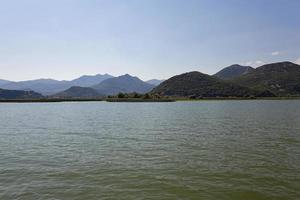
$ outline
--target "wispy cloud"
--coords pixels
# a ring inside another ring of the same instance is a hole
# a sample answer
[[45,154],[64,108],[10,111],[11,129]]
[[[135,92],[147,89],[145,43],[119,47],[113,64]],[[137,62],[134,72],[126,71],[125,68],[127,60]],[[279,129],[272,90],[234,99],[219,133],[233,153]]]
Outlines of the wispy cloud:
[[280,54],[280,52],[279,51],[275,51],[271,53],[272,56],[276,56]]
[[260,60],[255,60],[257,61],[249,61],[245,63],[245,65],[255,67],[262,66],[260,65],[266,64],[264,62]]
[[265,63],[264,62],[259,60],[255,61],[256,66],[257,65],[261,65]]
[[300,65],[300,58],[298,58],[295,62],[295,63]]

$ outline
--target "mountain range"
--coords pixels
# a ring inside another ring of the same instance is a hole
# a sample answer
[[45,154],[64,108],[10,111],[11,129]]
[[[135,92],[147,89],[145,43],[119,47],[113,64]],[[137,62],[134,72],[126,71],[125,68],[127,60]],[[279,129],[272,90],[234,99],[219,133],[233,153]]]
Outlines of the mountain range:
[[100,75],[102,74],[98,74],[93,76],[88,76],[86,75],[70,81],[60,81],[52,79],[40,79],[25,81],[20,81],[18,82],[2,80],[0,82],[0,88],[4,89],[13,90],[26,90],[30,91],[31,90],[40,93],[44,95],[52,95],[67,89],[73,86],[89,87],[99,83],[105,80],[114,77],[108,74]]
[[230,66],[211,76],[197,72],[184,73],[173,77],[162,83],[151,91],[151,93],[165,96],[186,97],[192,96],[196,97],[247,97],[251,96],[266,97],[278,96],[276,97],[300,96],[300,66],[290,62],[280,62],[278,63],[273,63],[264,65],[257,68],[256,69],[238,65]]
[[300,96],[300,65],[295,64],[291,62],[280,62],[278,63],[266,64],[255,69],[244,75],[231,79],[232,82],[239,85],[258,90],[267,90],[271,92],[277,96]]
[[186,97],[200,98],[205,97],[240,97],[263,96],[274,96],[266,91],[255,91],[255,90],[222,80],[217,78],[200,72],[195,71],[193,72],[186,73],[179,75],[175,76],[165,81],[150,92],[156,94],[163,96]]
[[[148,93],[166,96],[199,98],[204,97],[248,97],[295,96],[300,97],[300,66],[290,62],[280,62],[263,65],[257,68],[253,68],[249,66],[232,65],[221,70],[212,76],[195,71],[177,75],[165,81],[155,79],[147,81],[143,81],[137,77],[126,74],[118,77],[114,77],[108,74],[91,76],[85,76],[69,81],[59,81],[51,79],[40,79],[29,81],[16,82],[5,80],[0,80],[0,88],[2,88],[2,93],[0,93],[0,98],[5,98],[9,97],[13,98],[12,94],[16,94],[16,98],[23,98],[32,97],[39,97],[47,95],[48,98],[56,97],[57,98],[71,98],[75,97],[79,98],[100,97],[111,95],[115,95],[119,93]],[[13,89],[13,93],[8,91]],[[24,93],[20,93],[22,89]]]

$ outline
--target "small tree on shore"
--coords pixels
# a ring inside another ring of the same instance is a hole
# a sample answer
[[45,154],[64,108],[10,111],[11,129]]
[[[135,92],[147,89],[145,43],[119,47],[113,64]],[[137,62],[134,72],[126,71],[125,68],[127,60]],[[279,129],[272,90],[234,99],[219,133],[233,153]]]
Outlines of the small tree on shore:
[[146,93],[143,98],[144,99],[150,99],[152,97],[147,93]]
[[138,94],[139,93],[134,92],[133,97],[134,98],[140,98],[142,96]]
[[116,96],[119,98],[124,98],[126,96],[122,93],[120,93]]

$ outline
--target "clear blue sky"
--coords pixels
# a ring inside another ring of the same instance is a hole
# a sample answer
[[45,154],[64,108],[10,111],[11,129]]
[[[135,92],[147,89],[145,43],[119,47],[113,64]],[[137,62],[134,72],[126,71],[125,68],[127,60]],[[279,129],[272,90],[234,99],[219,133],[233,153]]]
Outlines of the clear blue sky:
[[113,75],[119,75],[127,73],[138,76],[143,79],[160,78],[167,78],[176,74],[195,70],[211,74],[226,66],[235,63],[257,65],[264,63],[286,60],[295,62],[300,56],[300,0],[294,0],[191,0],[25,0],[0,0],[0,79],[23,80],[40,78],[71,79],[84,74],[109,73]]

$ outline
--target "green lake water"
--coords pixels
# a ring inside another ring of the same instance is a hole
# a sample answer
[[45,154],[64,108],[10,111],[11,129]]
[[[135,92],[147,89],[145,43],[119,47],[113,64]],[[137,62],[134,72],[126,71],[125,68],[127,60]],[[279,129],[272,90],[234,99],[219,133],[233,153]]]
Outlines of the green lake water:
[[96,199],[137,200],[200,200],[292,200],[300,199],[300,100],[266,101],[211,101],[160,103],[119,103],[97,102],[39,103],[0,103],[0,200],[6,200],[59,200],[92,200]]

